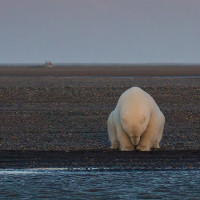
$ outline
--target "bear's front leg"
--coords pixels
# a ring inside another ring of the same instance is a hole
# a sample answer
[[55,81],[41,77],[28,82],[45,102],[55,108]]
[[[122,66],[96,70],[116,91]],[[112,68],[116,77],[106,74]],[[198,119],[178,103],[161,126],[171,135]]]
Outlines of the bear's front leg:
[[117,141],[113,141],[111,145],[111,149],[116,149],[120,148],[119,142]]
[[152,149],[157,150],[160,148],[159,143],[158,142],[154,142],[153,147],[152,145]]
[[117,127],[117,134],[118,140],[120,144],[120,150],[123,151],[134,151],[135,149],[132,143],[130,138],[124,131],[121,127]]
[[136,149],[140,151],[150,151],[154,143],[156,135],[158,134],[158,129],[159,129],[157,120],[151,120],[150,124],[147,127],[147,128],[143,134],[142,133],[141,139],[139,143],[139,144]]
[[113,113],[112,111],[108,119],[107,123],[108,127],[108,131],[109,139],[111,143],[111,149],[118,149],[120,147],[119,144],[117,137],[116,129],[115,126],[113,117]]
[[152,148],[154,149],[158,149],[161,147],[159,145],[162,138],[164,127],[165,122],[165,118],[162,112],[160,112],[160,127],[157,135],[153,144]]

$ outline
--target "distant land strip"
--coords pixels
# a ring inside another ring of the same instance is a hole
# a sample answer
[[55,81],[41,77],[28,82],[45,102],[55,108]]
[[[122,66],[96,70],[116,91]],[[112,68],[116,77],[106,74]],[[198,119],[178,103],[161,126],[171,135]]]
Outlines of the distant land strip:
[[114,65],[95,65],[97,64],[91,65],[53,65],[49,67],[45,65],[26,65],[0,65],[0,76],[27,77],[39,77],[56,76],[54,77],[61,76],[98,76],[105,76],[103,77],[110,76],[128,76],[185,76],[200,76],[200,65],[174,65],[170,64],[170,65],[165,64],[159,65],[122,65],[118,64]]

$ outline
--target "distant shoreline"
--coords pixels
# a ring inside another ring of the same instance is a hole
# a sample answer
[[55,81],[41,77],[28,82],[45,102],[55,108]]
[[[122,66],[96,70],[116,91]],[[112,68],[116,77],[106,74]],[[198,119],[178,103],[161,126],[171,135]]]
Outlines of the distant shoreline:
[[55,77],[72,76],[118,76],[126,77],[131,76],[200,76],[200,65],[190,64],[192,65],[179,65],[166,64],[155,65],[151,64],[145,65],[141,64],[135,65],[123,65],[118,64],[114,65],[100,65],[96,64],[92,65],[81,65],[77,64],[71,65],[55,65],[51,68],[45,67],[45,65],[28,65],[22,64],[24,65],[0,65],[0,77],[4,76],[17,77],[44,77],[51,76]]

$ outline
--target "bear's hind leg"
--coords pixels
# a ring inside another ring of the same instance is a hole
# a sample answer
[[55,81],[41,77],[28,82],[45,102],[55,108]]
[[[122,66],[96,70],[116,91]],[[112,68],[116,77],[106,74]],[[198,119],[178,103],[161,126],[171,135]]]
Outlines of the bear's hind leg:
[[124,131],[122,127],[118,126],[117,129],[117,134],[118,140],[120,144],[120,150],[123,151],[134,151],[135,149],[132,143],[130,138]]

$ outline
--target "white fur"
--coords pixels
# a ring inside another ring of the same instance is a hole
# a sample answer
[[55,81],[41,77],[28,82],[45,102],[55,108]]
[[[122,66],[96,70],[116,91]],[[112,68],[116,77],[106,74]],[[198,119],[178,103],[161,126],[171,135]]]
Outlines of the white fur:
[[111,148],[114,149],[120,148],[120,150],[125,151],[133,151],[137,145],[136,149],[142,151],[149,151],[153,148],[159,148],[159,144],[161,140],[163,132],[165,122],[165,118],[163,114],[160,110],[153,98],[147,93],[143,90],[137,87],[132,87],[124,92],[120,97],[117,104],[115,110],[110,113],[107,123],[108,125],[108,133],[111,144]]

